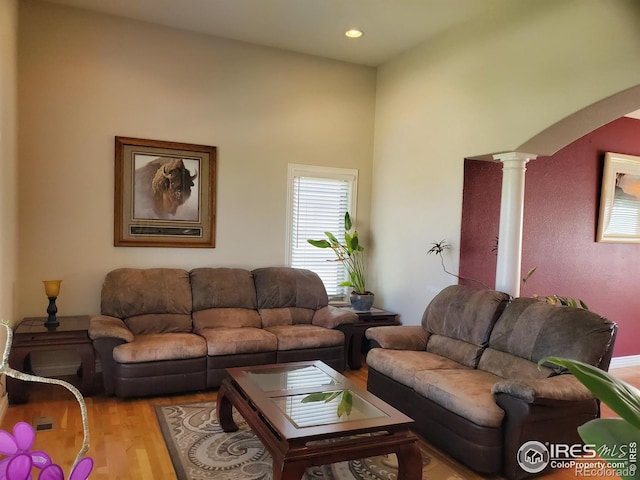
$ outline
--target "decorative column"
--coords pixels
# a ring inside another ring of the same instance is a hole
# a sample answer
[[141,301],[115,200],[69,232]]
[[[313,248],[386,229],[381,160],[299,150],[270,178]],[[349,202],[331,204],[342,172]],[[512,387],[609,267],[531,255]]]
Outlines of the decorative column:
[[501,199],[499,233],[495,286],[496,290],[505,292],[513,296],[519,296],[521,283],[521,269],[523,225],[525,181],[526,164],[530,160],[537,158],[537,155],[518,152],[509,152],[492,156],[494,160],[500,161],[503,165],[502,188]]

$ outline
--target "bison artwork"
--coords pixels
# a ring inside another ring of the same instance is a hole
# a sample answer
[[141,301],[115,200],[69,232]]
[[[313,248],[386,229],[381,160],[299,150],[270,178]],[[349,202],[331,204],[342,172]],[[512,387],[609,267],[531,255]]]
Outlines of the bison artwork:
[[[181,208],[191,197],[194,182],[198,174],[197,169],[192,176],[182,159],[178,158],[158,157],[138,167],[138,161],[149,157],[142,155],[137,155],[136,161],[134,203],[134,218],[146,219],[198,220],[197,203],[195,208]],[[191,159],[186,162],[196,162]]]

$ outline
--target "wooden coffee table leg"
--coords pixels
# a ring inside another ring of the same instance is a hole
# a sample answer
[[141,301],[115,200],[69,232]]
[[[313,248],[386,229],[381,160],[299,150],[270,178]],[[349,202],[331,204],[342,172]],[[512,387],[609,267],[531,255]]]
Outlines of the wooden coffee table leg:
[[279,461],[274,458],[273,463],[273,480],[301,480],[305,472],[305,465],[300,462],[285,462]]
[[218,393],[216,410],[218,419],[223,431],[228,432],[233,432],[238,430],[238,425],[234,422],[232,414],[233,406],[228,397],[228,392],[227,381],[225,380],[220,387]]
[[422,480],[422,459],[417,441],[412,443],[407,445],[402,445],[397,452],[398,464],[398,478],[405,480]]

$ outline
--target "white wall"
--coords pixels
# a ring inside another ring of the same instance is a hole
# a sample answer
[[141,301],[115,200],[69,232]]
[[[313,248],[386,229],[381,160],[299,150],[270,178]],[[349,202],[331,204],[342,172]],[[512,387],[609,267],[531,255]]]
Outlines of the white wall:
[[[16,0],[0,0],[0,160],[2,167],[2,176],[0,176],[0,223],[1,227],[0,242],[0,320],[11,321],[14,317],[17,262],[17,120],[16,92],[17,88],[17,37],[18,13]],[[7,404],[4,386],[4,379],[0,379],[0,420],[3,417]],[[6,336],[4,327],[0,327],[0,352],[3,352]]]
[[[378,75],[371,219],[375,242],[376,289],[386,308],[399,311],[404,324],[417,324],[428,301],[446,285],[458,282],[443,272],[438,258],[426,254],[431,242],[447,239],[454,247],[445,257],[450,271],[456,272],[460,232],[463,176],[463,158],[515,149],[544,129],[594,102],[640,84],[640,28],[640,3],[626,0],[579,0],[521,1],[488,18],[446,33],[415,48],[381,67]],[[628,112],[639,108],[630,104]]]
[[[63,279],[58,305],[60,314],[98,313],[100,288],[106,271],[119,267],[173,266],[177,267],[218,266],[254,267],[283,264],[285,252],[287,163],[298,163],[355,168],[359,169],[359,230],[366,235],[369,225],[376,78],[374,69],[194,34],[29,0],[21,0],[19,40],[20,184],[20,279],[19,316],[44,315],[47,303],[41,281],[50,277]],[[215,249],[126,248],[113,246],[114,136],[125,136],[218,146],[217,236]]]

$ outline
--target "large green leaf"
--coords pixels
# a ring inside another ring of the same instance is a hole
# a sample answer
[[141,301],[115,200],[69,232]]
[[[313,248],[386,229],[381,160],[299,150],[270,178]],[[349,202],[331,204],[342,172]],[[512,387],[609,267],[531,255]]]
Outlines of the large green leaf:
[[359,250],[360,246],[359,247],[359,242],[357,232],[355,232],[351,240],[350,249],[351,252]]
[[345,232],[344,236],[345,240],[345,244],[347,251],[348,252],[354,251],[353,250],[352,243],[353,239],[351,235],[347,232]]
[[352,222],[348,211],[345,214],[344,223],[344,227],[345,231],[347,231],[351,230],[352,226]]
[[314,240],[310,239],[306,241],[315,247],[322,248],[327,248],[331,246],[329,242],[326,240]]
[[625,480],[636,480],[640,479],[640,471],[635,461],[629,461],[629,448],[634,443],[636,450],[640,441],[640,431],[624,419],[596,419],[590,421],[578,428],[578,432],[586,444],[591,444],[595,445],[600,458],[617,463],[624,463],[622,459],[618,458],[621,454],[627,461],[624,468],[616,468],[616,472]]
[[344,412],[347,416],[350,415],[352,408],[352,397],[350,391],[342,391],[342,397],[339,404],[337,410],[337,414],[340,418]]
[[319,402],[321,401],[323,402],[327,400],[327,398],[334,392],[321,392],[319,393],[313,393],[306,396],[301,400],[301,403]]
[[539,362],[540,365],[546,361],[552,363],[565,367],[581,382],[592,392],[594,396],[602,401],[621,417],[637,429],[640,430],[640,391],[631,385],[591,365],[578,361],[557,357],[548,357]]
[[339,243],[336,237],[330,232],[325,232],[325,234],[329,239],[332,245],[340,244]]

